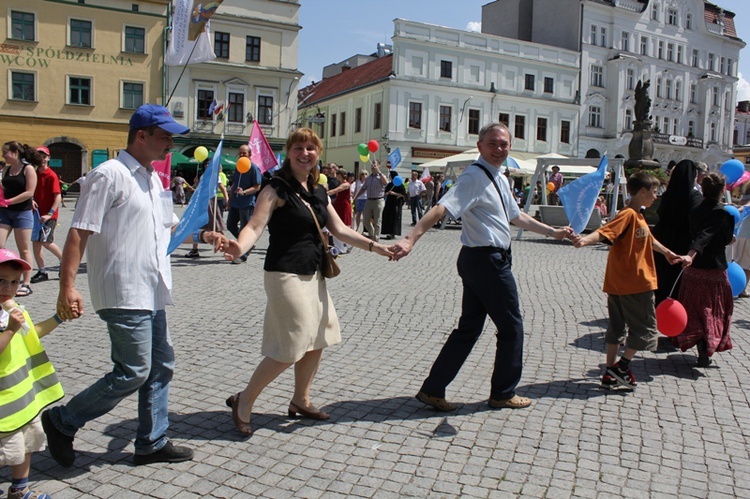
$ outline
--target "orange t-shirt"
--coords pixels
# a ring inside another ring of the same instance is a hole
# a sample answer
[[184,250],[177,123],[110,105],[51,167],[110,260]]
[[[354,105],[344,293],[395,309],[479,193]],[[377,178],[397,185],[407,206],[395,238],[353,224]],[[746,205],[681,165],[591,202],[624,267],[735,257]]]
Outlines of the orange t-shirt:
[[626,207],[611,221],[597,231],[611,244],[606,268],[603,291],[612,295],[625,295],[641,293],[657,289],[657,278],[653,253],[652,236],[649,228],[642,214],[630,207]]

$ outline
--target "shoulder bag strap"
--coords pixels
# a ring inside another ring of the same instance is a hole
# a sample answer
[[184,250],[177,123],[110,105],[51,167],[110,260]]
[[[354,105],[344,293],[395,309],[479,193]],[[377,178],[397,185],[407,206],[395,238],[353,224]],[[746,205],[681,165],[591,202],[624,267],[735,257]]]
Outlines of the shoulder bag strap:
[[329,251],[328,241],[323,232],[315,215],[314,211],[309,203],[302,198],[298,192],[294,191],[289,183],[284,179],[278,176],[276,178],[283,182],[291,191],[295,193],[298,198],[307,208],[310,212],[314,222],[317,228],[320,239],[325,253]]
[[487,168],[477,162],[473,164],[479,167],[486,175],[489,179],[492,184],[495,188],[500,198],[501,203],[506,216],[507,221],[508,219],[508,223],[510,223],[509,215],[508,214],[501,191],[499,187],[495,181],[492,175],[487,169]]

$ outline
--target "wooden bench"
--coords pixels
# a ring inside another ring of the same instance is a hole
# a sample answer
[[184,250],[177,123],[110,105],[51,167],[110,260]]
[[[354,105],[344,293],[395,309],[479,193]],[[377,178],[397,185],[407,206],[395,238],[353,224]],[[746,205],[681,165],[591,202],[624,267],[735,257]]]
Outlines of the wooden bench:
[[[546,224],[555,227],[560,227],[569,225],[569,221],[563,206],[559,206],[539,205],[539,212],[541,221]],[[602,222],[601,213],[598,209],[594,209],[584,230],[592,231],[602,227]]]

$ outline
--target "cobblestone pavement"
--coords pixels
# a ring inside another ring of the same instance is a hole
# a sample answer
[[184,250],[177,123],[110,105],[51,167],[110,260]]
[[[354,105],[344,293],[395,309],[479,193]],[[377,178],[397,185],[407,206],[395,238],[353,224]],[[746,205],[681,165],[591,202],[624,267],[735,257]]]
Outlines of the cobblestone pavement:
[[[244,439],[234,430],[225,398],[243,388],[258,363],[265,297],[262,287],[262,264],[267,243],[265,235],[245,265],[231,265],[203,248],[203,257],[196,261],[180,257],[188,247],[179,248],[173,261],[176,306],[168,310],[171,333],[176,347],[177,365],[171,396],[171,438],[196,449],[193,462],[135,467],[131,463],[136,422],[136,396],[79,431],[75,443],[79,457],[71,469],[58,467],[46,451],[34,455],[32,477],[37,489],[60,498],[323,497],[728,497],[750,497],[750,408],[741,381],[748,373],[750,301],[736,301],[732,351],[716,355],[714,368],[694,369],[695,351],[682,353],[663,343],[658,352],[639,354],[632,365],[640,386],[634,394],[607,394],[597,387],[604,360],[605,296],[600,292],[607,253],[605,247],[575,248],[527,233],[512,245],[526,328],[525,368],[519,393],[534,399],[528,410],[491,410],[486,406],[494,347],[494,327],[490,323],[458,377],[448,389],[448,399],[463,404],[457,412],[446,416],[422,405],[413,398],[438,351],[459,317],[461,289],[455,268],[460,230],[429,231],[409,258],[395,263],[358,249],[340,259],[343,274],[328,283],[342,324],[343,342],[327,350],[314,386],[313,401],[333,415],[329,421],[291,420],[285,416],[294,378],[290,369],[266,389],[253,410],[254,436]],[[89,308],[82,320],[65,324],[44,340],[69,398],[110,369],[109,343],[103,324],[91,310],[85,274],[77,282]],[[57,271],[51,281],[34,285],[34,295],[24,301],[37,321],[53,314],[57,293]],[[57,240],[63,241],[72,213],[71,207],[64,208]],[[4,468],[1,484],[9,481],[9,469]]]

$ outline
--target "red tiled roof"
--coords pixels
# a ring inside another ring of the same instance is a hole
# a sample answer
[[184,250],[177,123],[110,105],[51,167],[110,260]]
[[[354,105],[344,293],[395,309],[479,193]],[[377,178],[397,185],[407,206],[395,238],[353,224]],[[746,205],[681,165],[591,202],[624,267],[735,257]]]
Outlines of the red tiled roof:
[[724,34],[734,38],[738,38],[734,21],[735,13],[721,8],[721,7],[706,1],[705,2],[704,17],[706,24],[716,24],[720,11],[724,11]]
[[298,96],[298,101],[301,108],[307,107],[336,96],[386,80],[392,72],[393,58],[392,54],[380,58],[368,63],[345,71],[341,73],[300,89]]

